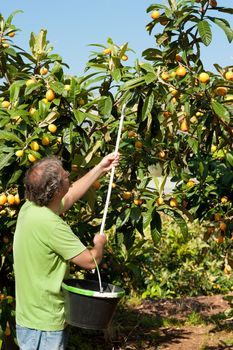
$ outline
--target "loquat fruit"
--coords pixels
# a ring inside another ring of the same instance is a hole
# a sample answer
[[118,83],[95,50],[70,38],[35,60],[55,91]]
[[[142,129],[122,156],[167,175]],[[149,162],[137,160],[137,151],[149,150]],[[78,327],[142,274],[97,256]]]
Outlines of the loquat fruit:
[[164,71],[163,73],[162,71],[161,78],[165,81],[166,81],[170,78],[170,74],[168,72]]
[[15,153],[16,156],[20,158],[21,156],[22,158],[24,154],[24,150],[17,150]]
[[122,193],[122,197],[124,200],[128,200],[132,197],[132,193],[129,191],[125,191]]
[[103,54],[107,55],[111,54],[111,49],[110,48],[106,48],[103,50]]
[[154,20],[158,19],[160,16],[160,12],[158,10],[154,10],[151,14],[151,18]]
[[177,76],[182,77],[184,77],[185,76],[187,72],[185,67],[180,65],[176,70],[177,71],[175,71]]
[[34,157],[34,155],[30,153],[29,155],[28,153],[28,158],[30,162],[35,162],[37,159],[35,155]]
[[10,106],[10,102],[6,100],[2,102],[1,105],[2,108],[8,108]]
[[128,60],[128,56],[126,55],[124,55],[120,58],[124,61],[127,61]]
[[227,71],[225,74],[225,79],[229,81],[232,81],[233,79],[233,72],[231,71]]
[[40,70],[40,74],[42,75],[46,75],[48,72],[48,68],[44,67],[41,67]]
[[54,124],[50,124],[48,125],[48,129],[51,133],[55,133],[57,130],[57,126]]
[[0,197],[0,205],[4,205],[7,201],[7,196],[5,194],[1,194]]
[[158,197],[156,201],[158,205],[163,205],[164,203],[164,199],[162,197]]
[[16,205],[20,204],[20,198],[18,193],[14,196],[15,202],[15,204],[18,204]]
[[8,204],[12,205],[15,204],[15,198],[13,194],[8,194],[7,196],[7,200]]
[[229,90],[225,87],[217,87],[214,92],[215,92],[216,95],[221,96],[226,96],[228,91]]
[[12,31],[7,34],[9,38],[10,36],[11,38],[15,36],[15,32],[13,31]]
[[32,141],[30,145],[31,149],[35,151],[38,151],[40,148],[39,144],[35,141]]
[[225,232],[227,228],[227,227],[226,223],[222,222],[220,222],[219,227],[221,231]]
[[142,142],[137,140],[135,143],[135,148],[140,149],[144,146],[143,145]]
[[178,204],[176,198],[171,198],[169,203],[171,207],[177,207]]
[[143,200],[141,199],[134,199],[134,204],[138,206],[141,206],[143,202]]
[[50,144],[50,140],[48,136],[43,136],[41,143],[42,141],[42,145],[47,146]]
[[226,203],[228,202],[228,197],[227,196],[223,196],[221,199],[221,203],[225,204]]
[[193,188],[191,187],[195,186],[195,182],[193,180],[189,180],[186,185],[188,188]]
[[48,89],[46,93],[45,98],[48,100],[46,101],[52,102],[50,101],[54,100],[55,96],[55,94],[53,90],[52,89]]
[[199,74],[198,79],[201,83],[207,83],[208,82],[210,78],[208,73],[204,72],[203,72]]
[[101,184],[99,180],[97,180],[93,183],[93,187],[97,190],[101,187]]

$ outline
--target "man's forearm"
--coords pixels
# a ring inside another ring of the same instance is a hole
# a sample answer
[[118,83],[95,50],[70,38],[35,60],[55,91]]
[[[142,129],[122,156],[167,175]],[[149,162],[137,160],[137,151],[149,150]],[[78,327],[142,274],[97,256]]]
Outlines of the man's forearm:
[[86,174],[82,177],[74,182],[67,193],[64,197],[64,211],[68,210],[69,208],[85,194],[90,187],[104,172],[99,164],[98,164]]
[[95,269],[96,267],[96,263],[97,265],[101,262],[104,252],[104,244],[102,243],[98,243],[92,248],[84,250],[81,254],[80,254],[71,259],[71,262],[81,267],[81,268],[90,269]]
[[108,171],[114,167],[118,165],[119,159],[119,154],[117,153],[111,153],[103,158],[99,164],[97,165],[92,169],[85,175],[79,179],[74,182],[67,193],[64,197],[64,211],[65,211],[71,207],[74,203],[82,197],[93,183],[101,176]]

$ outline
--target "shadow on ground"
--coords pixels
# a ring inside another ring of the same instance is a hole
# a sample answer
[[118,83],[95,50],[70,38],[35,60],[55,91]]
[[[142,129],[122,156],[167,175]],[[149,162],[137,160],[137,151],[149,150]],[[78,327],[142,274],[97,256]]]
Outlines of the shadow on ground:
[[[229,302],[221,296],[215,296],[213,297],[207,297],[187,298],[164,300],[148,300],[143,302],[139,305],[119,305],[113,319],[112,323],[108,329],[103,331],[94,331],[82,329],[74,327],[70,327],[71,333],[68,350],[139,350],[146,349],[150,350],[155,349],[168,350],[172,349],[187,350],[187,342],[189,345],[189,350],[233,350],[232,322],[228,320],[224,312],[229,306]],[[200,326],[203,331],[203,336],[200,332]],[[198,334],[199,343],[195,340]],[[199,348],[198,343],[204,344]],[[208,343],[207,339],[211,339],[211,343]],[[232,338],[229,345],[229,336]],[[224,336],[227,341],[223,340]]]

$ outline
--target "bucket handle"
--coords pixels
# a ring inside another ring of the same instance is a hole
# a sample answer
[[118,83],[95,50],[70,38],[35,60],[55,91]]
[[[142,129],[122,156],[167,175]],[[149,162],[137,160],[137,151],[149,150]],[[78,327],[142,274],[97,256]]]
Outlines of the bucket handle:
[[90,250],[90,253],[94,262],[95,262],[97,272],[99,283],[100,294],[101,293],[103,293],[103,290],[101,278],[99,268],[96,260]]

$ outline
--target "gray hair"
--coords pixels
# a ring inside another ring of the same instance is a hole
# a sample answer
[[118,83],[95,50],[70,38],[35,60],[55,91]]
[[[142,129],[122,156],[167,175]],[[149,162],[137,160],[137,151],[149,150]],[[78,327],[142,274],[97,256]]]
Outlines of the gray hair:
[[24,180],[25,190],[25,194],[26,198],[34,203],[39,206],[46,206],[49,204],[56,193],[58,191],[62,188],[63,178],[61,170],[62,168],[62,163],[60,159],[55,156],[49,156],[45,158],[36,162],[31,168],[27,170]]

